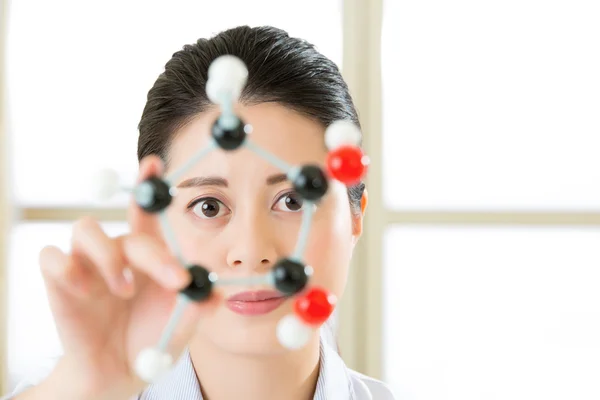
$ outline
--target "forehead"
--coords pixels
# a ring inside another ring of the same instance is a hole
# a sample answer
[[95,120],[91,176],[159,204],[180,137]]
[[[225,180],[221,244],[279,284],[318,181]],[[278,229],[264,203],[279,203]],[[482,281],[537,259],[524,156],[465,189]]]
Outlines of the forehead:
[[[281,105],[274,103],[263,103],[258,105],[246,106],[240,105],[236,107],[236,113],[245,123],[252,125],[252,131],[249,135],[248,139],[287,163],[294,165],[309,163],[323,165],[327,152],[324,142],[324,127],[317,122]],[[169,154],[171,170],[183,164],[209,143],[211,128],[220,113],[216,107],[202,113],[181,129],[176,135],[171,147]],[[246,149],[242,149],[231,152],[216,149],[197,164],[212,170],[216,173],[225,173],[232,166],[238,167],[242,164],[262,165],[266,167],[266,162],[257,155]]]

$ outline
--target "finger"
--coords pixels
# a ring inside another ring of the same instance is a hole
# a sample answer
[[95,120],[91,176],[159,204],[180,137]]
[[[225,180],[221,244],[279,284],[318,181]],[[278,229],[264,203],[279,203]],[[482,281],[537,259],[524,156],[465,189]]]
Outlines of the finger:
[[84,270],[85,266],[76,261],[74,257],[66,254],[56,247],[50,246],[43,248],[39,255],[40,268],[48,294],[48,303],[55,322],[58,335],[66,350],[76,342],[76,338],[69,335],[78,324],[81,314],[85,309],[89,295],[89,283]]
[[133,276],[130,270],[126,266],[125,258],[121,248],[116,240],[109,238],[98,223],[93,218],[85,217],[76,222],[73,229],[73,236],[72,241],[74,254],[80,255],[88,259],[103,278],[113,293],[113,294],[124,297],[131,297],[134,292],[134,287]]
[[[128,221],[132,231],[132,233],[142,233],[159,237],[162,231],[161,230],[158,214],[145,212],[136,202],[133,195],[128,210]],[[140,163],[137,184],[138,184],[151,177],[161,177],[164,171],[163,164],[160,158],[154,155],[151,155],[144,158]]]
[[122,246],[124,254],[128,264],[147,275],[158,284],[165,288],[178,290],[188,285],[191,279],[189,272],[176,260],[164,245],[152,236],[144,235],[130,235],[122,239]]
[[70,257],[64,253],[58,248],[54,246],[47,246],[42,249],[39,254],[39,262],[42,275],[48,288],[59,288],[66,291],[72,295],[79,297],[85,296],[86,289],[89,284],[86,280],[87,278],[82,266],[77,263]]

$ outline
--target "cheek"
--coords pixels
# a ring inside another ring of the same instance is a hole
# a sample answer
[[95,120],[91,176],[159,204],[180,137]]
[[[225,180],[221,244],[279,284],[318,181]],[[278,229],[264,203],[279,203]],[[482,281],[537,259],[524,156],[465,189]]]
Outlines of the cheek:
[[204,224],[203,229],[199,229],[199,225],[201,221],[194,221],[191,211],[185,210],[186,204],[175,202],[167,211],[169,222],[175,235],[178,245],[186,261],[200,264],[212,269],[215,262],[214,257],[207,258],[207,255],[213,255],[214,251],[209,251],[211,242],[216,233],[218,226],[214,224]]
[[334,201],[321,210],[321,215],[315,219],[306,254],[306,260],[314,269],[313,284],[321,286],[335,294],[338,298],[342,296],[346,283],[350,261],[352,256],[353,247],[351,214],[346,195],[344,192],[342,196],[337,195]]

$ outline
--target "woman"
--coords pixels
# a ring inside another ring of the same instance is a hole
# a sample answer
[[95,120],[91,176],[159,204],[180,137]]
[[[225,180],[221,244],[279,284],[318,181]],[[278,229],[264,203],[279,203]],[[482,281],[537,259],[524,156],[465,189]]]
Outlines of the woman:
[[[144,348],[155,344],[175,303],[177,292],[188,285],[191,277],[175,258],[164,241],[158,220],[133,204],[128,211],[130,234],[114,239],[107,237],[95,220],[86,217],[74,224],[71,254],[50,246],[41,251],[40,262],[52,309],[64,348],[64,355],[47,375],[17,389],[16,399],[246,399],[393,399],[388,389],[379,382],[350,370],[318,330],[302,350],[286,350],[276,341],[276,324],[292,307],[290,299],[251,315],[242,310],[248,304],[230,299],[236,293],[257,288],[222,287],[209,300],[189,307],[171,342],[171,351],[182,356],[168,375],[148,387],[134,374],[135,356]],[[176,170],[209,141],[211,128],[220,111],[208,100],[205,89],[209,64],[218,57],[229,53],[241,59],[248,67],[248,80],[235,112],[252,127],[252,141],[292,165],[323,164],[327,153],[324,143],[324,129],[336,120],[351,120],[358,126],[358,117],[349,92],[335,64],[317,52],[311,45],[270,27],[239,27],[187,46],[173,56],[149,92],[139,127],[140,180]],[[214,151],[179,179],[180,187],[167,213],[186,259],[208,266],[222,278],[243,277],[265,273],[280,258],[291,254],[297,240],[304,205],[287,181],[267,179],[280,172],[252,152],[242,150],[234,152]],[[315,270],[310,283],[324,287],[339,298],[343,294],[353,248],[361,234],[367,198],[363,183],[349,188],[333,181],[314,216],[304,259]]]

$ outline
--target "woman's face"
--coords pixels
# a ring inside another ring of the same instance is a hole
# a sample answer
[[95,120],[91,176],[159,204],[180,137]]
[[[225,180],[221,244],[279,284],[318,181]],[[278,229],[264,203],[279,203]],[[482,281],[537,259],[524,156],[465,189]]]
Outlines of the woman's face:
[[[251,151],[243,147],[230,153],[219,149],[213,151],[185,173],[176,184],[195,178],[217,178],[206,181],[207,185],[180,188],[168,210],[169,217],[187,262],[201,265],[217,273],[220,279],[249,277],[267,273],[279,259],[292,255],[298,238],[304,207],[288,181],[269,182],[269,178],[282,172]],[[303,260],[315,270],[308,285],[319,285],[339,297],[343,294],[353,248],[360,233],[362,216],[352,215],[345,185],[331,181],[328,191],[314,214]],[[327,152],[324,143],[324,130],[319,124],[277,104],[268,103],[237,108],[238,115],[254,128],[248,139],[291,165],[316,164],[323,166]],[[287,314],[292,312],[293,300],[289,299],[274,310],[263,314],[247,315],[236,312],[227,306],[227,298],[241,292],[274,289],[266,285],[220,286],[225,299],[216,312],[199,323],[198,339],[207,340],[229,351],[244,353],[270,353],[283,351],[275,336],[277,322]],[[211,127],[218,115],[215,109],[204,113],[180,130],[170,150],[170,162],[167,174],[181,166],[209,142]]]

